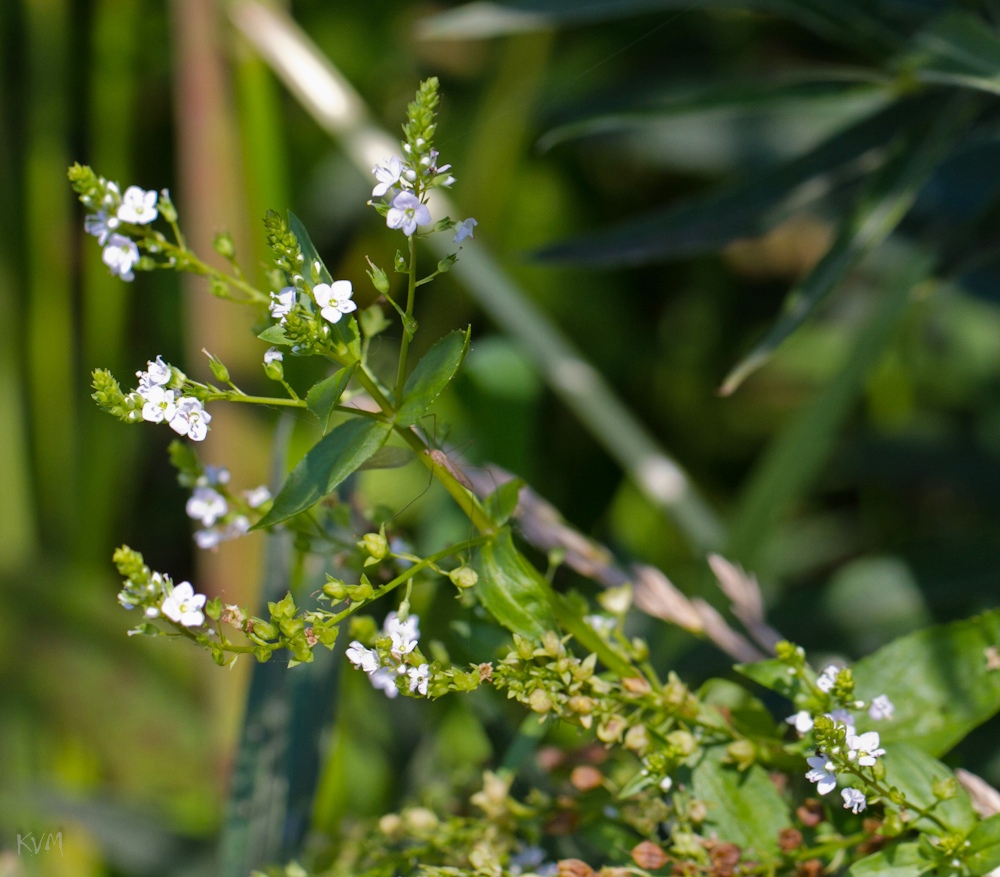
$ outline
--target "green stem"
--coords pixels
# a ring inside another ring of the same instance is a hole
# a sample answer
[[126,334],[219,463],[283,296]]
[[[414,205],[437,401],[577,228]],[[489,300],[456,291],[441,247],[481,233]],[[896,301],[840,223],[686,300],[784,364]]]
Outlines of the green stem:
[[[403,333],[400,350],[395,396],[397,404],[401,401],[405,385],[408,349],[410,340],[410,333],[408,329],[409,320],[404,318],[403,323]],[[407,292],[406,317],[412,319],[415,298],[416,282],[416,245],[415,234],[408,237],[409,259],[408,287]]]
[[302,408],[308,406],[304,399],[288,399],[273,397],[264,397],[247,395],[242,393],[225,393],[209,394],[204,401],[214,401],[223,400],[232,402]]

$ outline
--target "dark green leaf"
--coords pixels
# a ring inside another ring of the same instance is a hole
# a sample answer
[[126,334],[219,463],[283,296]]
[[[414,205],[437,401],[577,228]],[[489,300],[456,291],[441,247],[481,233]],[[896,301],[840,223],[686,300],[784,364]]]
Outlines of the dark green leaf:
[[706,823],[714,829],[721,841],[733,843],[743,848],[745,859],[774,858],[778,851],[778,834],[791,823],[788,807],[765,770],[756,764],[741,772],[734,766],[725,763],[725,747],[715,746],[707,749],[692,774],[694,797],[709,803]]
[[[883,758],[886,770],[886,782],[902,791],[909,802],[921,809],[929,810],[931,814],[945,824],[951,832],[967,833],[978,821],[966,790],[959,785],[952,771],[945,765],[923,750],[899,741],[889,742],[879,739],[887,751]],[[955,796],[946,800],[938,800],[933,791],[935,783],[951,780],[956,788]],[[936,834],[942,834],[942,829],[926,817],[914,818],[914,825]]]
[[395,421],[399,426],[410,426],[422,416],[451,380],[469,349],[470,330],[452,332],[441,339],[424,355],[406,381],[402,400],[397,410]]
[[777,732],[775,720],[770,712],[759,699],[750,694],[743,686],[729,680],[714,678],[706,681],[698,692],[700,699],[706,704],[723,710],[734,728],[740,733],[749,737],[775,737]]
[[865,857],[852,865],[848,872],[849,877],[901,877],[918,877],[933,870],[937,863],[926,858],[917,843],[903,843]]
[[272,507],[254,529],[271,526],[305,510],[330,493],[346,478],[355,471],[385,444],[391,432],[391,425],[385,422],[358,417],[340,425],[321,439],[305,456],[294,469],[275,499]]
[[[291,231],[296,237],[305,260],[305,265],[302,272],[305,277],[312,283],[320,282],[330,284],[334,282],[332,276],[325,266],[309,236],[304,224],[292,211],[288,211],[288,224]],[[314,267],[318,265],[319,270],[315,280],[313,273]]]
[[325,433],[329,427],[329,419],[335,407],[348,384],[356,367],[356,363],[341,369],[331,376],[313,385],[308,392],[306,398],[307,407],[319,420]]
[[499,623],[511,631],[532,639],[538,639],[548,630],[554,629],[556,624],[549,602],[550,587],[544,578],[514,546],[509,529],[505,528],[480,550],[476,565],[479,576],[476,593],[481,603]]
[[973,618],[930,628],[897,639],[856,664],[854,674],[858,695],[867,699],[885,693],[896,707],[893,719],[871,725],[880,732],[887,749],[904,741],[934,755],[943,755],[972,730],[996,714],[1000,708],[1000,671],[988,669],[987,650],[1000,643],[1000,612],[992,611]]
[[271,344],[277,344],[286,346],[290,346],[294,343],[287,338],[283,326],[279,324],[274,324],[257,335],[259,339]]
[[715,250],[740,238],[763,234],[787,218],[870,172],[872,160],[906,121],[927,111],[924,101],[901,101],[837,134],[803,156],[703,196],[646,215],[607,230],[544,248],[533,255],[542,260],[599,265],[629,265],[685,257]]
[[501,485],[483,500],[483,505],[493,523],[499,527],[507,523],[517,506],[520,489],[524,486],[525,482],[521,479],[515,478]]
[[766,688],[791,699],[797,688],[795,678],[788,673],[788,665],[777,659],[769,659],[751,664],[739,664],[734,667],[736,671]]
[[966,850],[966,862],[974,877],[986,874],[1000,866],[1000,814],[995,814],[977,825],[970,834],[967,839],[969,846]]
[[782,313],[764,339],[732,370],[723,383],[721,391],[725,396],[734,391],[746,377],[770,358],[776,348],[810,316],[818,305],[841,283],[862,257],[886,238],[906,215],[926,181],[940,162],[964,134],[975,103],[965,99],[954,99],[939,113],[928,131],[921,119],[897,136],[893,146],[891,158],[873,180],[851,216],[842,224],[831,248],[815,268],[787,297]]

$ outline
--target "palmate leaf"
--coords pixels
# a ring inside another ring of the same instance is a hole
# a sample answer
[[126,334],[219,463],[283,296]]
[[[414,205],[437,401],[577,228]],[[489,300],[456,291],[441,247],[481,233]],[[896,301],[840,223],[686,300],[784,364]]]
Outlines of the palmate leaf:
[[869,251],[882,242],[901,222],[934,170],[966,132],[966,127],[979,103],[962,95],[953,97],[937,114],[928,131],[921,119],[896,137],[890,159],[873,180],[855,210],[841,226],[831,248],[809,275],[788,295],[782,314],[765,337],[727,376],[719,392],[729,395],[754,371],[766,362],[781,343],[799,327]]
[[369,459],[386,443],[392,429],[388,422],[359,417],[338,426],[319,441],[296,466],[277,495],[271,509],[252,529],[265,528],[281,522],[308,508],[330,493],[343,481]]
[[903,124],[926,113],[930,105],[926,100],[900,101],[833,136],[807,154],[734,185],[646,215],[614,227],[543,248],[532,255],[543,261],[609,266],[643,264],[713,252],[735,240],[762,234],[792,215],[820,201],[834,191],[865,176],[881,162],[881,153]]

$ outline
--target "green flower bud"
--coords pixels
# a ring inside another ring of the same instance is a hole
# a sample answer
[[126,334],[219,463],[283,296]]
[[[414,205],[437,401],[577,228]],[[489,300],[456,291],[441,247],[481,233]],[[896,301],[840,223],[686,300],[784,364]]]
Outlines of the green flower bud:
[[528,705],[534,712],[542,714],[549,712],[552,708],[552,702],[550,696],[544,689],[537,688],[531,692],[528,701]]
[[679,756],[684,757],[691,755],[697,748],[698,744],[694,736],[687,731],[683,730],[676,730],[667,734],[666,738],[668,743],[676,752]]
[[729,744],[726,748],[727,755],[730,761],[736,764],[738,770],[743,771],[747,770],[754,762],[756,758],[756,750],[753,744],[748,740],[738,740]]
[[158,204],[159,213],[163,219],[169,223],[176,223],[178,215],[169,193],[168,189],[164,188],[160,192]]
[[366,256],[366,260],[371,270],[365,270],[376,290],[383,295],[388,294],[390,287],[386,272],[377,266]]
[[219,381],[223,383],[230,383],[230,374],[227,367],[223,364],[221,360],[203,348],[202,352],[208,357],[210,368],[214,377]]
[[282,634],[290,639],[298,636],[304,630],[305,622],[303,618],[299,617],[287,618],[282,619],[278,622],[278,626]]
[[277,626],[254,616],[251,620],[251,629],[253,634],[261,640],[267,641],[277,639],[279,631]]
[[334,600],[339,601],[346,598],[348,593],[346,584],[329,576],[322,589],[324,594]]
[[295,614],[297,608],[291,594],[287,593],[285,597],[279,602],[268,602],[268,608],[273,621],[292,618]]
[[213,247],[219,255],[228,260],[234,259],[235,255],[235,246],[231,234],[226,230],[215,235],[213,242]]
[[465,590],[474,587],[478,582],[478,575],[476,571],[470,567],[464,565],[450,571],[448,575],[453,584],[460,590]]
[[388,542],[384,533],[384,528],[378,533],[366,533],[358,544],[361,547],[369,553],[374,560],[379,561],[383,559],[387,556],[389,549]]

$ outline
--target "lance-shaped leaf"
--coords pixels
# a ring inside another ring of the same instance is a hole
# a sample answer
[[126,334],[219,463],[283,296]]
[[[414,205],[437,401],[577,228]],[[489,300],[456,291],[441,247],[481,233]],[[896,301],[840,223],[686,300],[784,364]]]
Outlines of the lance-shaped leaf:
[[712,252],[735,240],[763,234],[782,221],[858,181],[879,166],[885,146],[907,120],[924,115],[930,105],[926,100],[900,101],[834,135],[804,155],[734,184],[628,221],[608,229],[549,246],[533,253],[536,258],[545,261],[600,265],[634,265]]
[[994,29],[981,19],[969,13],[949,12],[934,21],[914,38],[914,75],[921,81],[961,86],[1000,95],[1000,41]]
[[385,444],[391,432],[391,425],[387,422],[358,417],[340,425],[321,439],[305,456],[294,469],[276,497],[272,507],[254,529],[271,526],[285,520],[306,509],[330,493],[345,479],[354,472]]
[[409,426],[422,416],[455,375],[469,348],[470,330],[452,332],[441,339],[424,355],[406,381],[402,400],[396,412],[395,421],[399,426]]
[[917,842],[899,844],[861,859],[848,870],[848,877],[918,877],[936,870],[938,862],[927,857]]
[[548,595],[550,588],[545,579],[514,545],[508,528],[504,528],[495,538],[482,547],[476,564],[479,580],[476,586],[476,593],[481,603],[499,623],[511,631],[532,639],[539,639],[546,631],[555,629],[556,623],[551,610]]
[[763,340],[732,370],[723,383],[721,390],[723,395],[731,394],[749,375],[769,359],[777,347],[799,327],[843,280],[863,256],[880,243],[895,229],[907,213],[932,172],[966,131],[966,125],[978,104],[961,94],[947,103],[928,131],[920,120],[896,137],[892,157],[875,177],[852,215],[843,223],[831,248],[815,268],[787,297],[782,314]]
[[858,696],[867,699],[885,693],[895,705],[894,719],[871,724],[871,728],[878,730],[887,749],[903,741],[934,755],[943,755],[971,731],[1000,711],[1000,670],[995,669],[1000,658],[996,649],[1000,640],[1000,611],[992,611],[973,618],[925,629],[897,639],[857,663],[853,669]]
[[[886,752],[882,757],[886,770],[886,783],[899,789],[915,809],[925,810],[947,828],[942,827],[928,817],[914,815],[912,825],[937,834],[947,831],[965,834],[979,821],[972,807],[968,793],[959,783],[951,769],[926,752],[902,742],[894,742],[885,746]],[[952,798],[939,799],[937,792],[945,786],[951,786]]]
[[331,376],[318,382],[311,387],[306,396],[307,407],[319,420],[325,433],[328,429],[330,416],[347,386],[356,367],[356,363],[341,369]]

